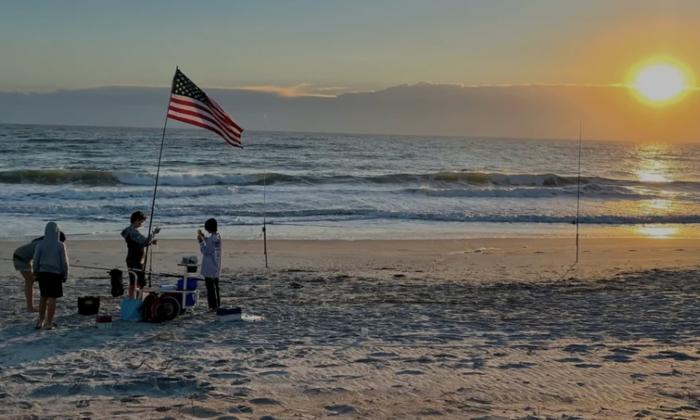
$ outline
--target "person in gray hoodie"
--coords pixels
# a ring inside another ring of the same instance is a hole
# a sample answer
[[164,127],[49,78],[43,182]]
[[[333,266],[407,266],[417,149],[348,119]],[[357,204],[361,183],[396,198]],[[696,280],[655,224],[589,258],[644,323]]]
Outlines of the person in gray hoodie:
[[[35,278],[32,268],[32,261],[37,244],[43,239],[44,236],[34,239],[30,242],[17,248],[13,254],[13,263],[16,270],[20,272],[25,281],[25,285],[24,289],[27,308],[28,312],[36,312],[37,310],[33,303],[33,294],[34,289],[33,285]],[[60,241],[65,242],[66,238],[63,232],[60,232]]]
[[39,317],[35,328],[52,329],[56,327],[54,320],[56,305],[56,299],[63,296],[62,283],[67,280],[69,263],[65,246],[60,240],[60,229],[54,221],[46,224],[44,238],[37,243],[33,258],[33,269],[39,284],[41,298],[39,309]]

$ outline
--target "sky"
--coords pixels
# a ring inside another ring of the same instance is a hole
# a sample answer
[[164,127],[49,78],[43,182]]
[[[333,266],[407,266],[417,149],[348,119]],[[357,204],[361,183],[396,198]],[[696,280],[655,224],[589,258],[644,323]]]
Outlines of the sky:
[[175,0],[129,1],[74,0],[70,1],[0,0],[0,92],[32,92],[47,93],[114,86],[167,87],[176,64],[202,88],[244,89],[287,96],[335,96],[350,92],[380,91],[397,85],[421,83],[484,87],[538,85],[605,87],[624,84],[633,65],[654,56],[670,56],[694,71],[700,70],[700,1],[600,0],[512,0],[454,1],[450,0],[262,1],[211,0],[198,2]]

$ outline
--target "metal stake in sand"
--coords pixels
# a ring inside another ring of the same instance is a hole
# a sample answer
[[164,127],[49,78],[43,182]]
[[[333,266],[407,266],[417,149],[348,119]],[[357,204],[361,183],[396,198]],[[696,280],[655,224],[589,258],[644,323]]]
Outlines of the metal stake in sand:
[[[162,136],[157,165],[157,171],[155,179],[150,215],[149,219],[148,234],[147,238],[151,239],[153,218],[158,185],[159,179],[159,175],[161,164],[168,117],[169,102],[166,108],[166,115],[162,132]],[[144,268],[146,268],[149,257],[150,242],[147,243],[145,253]],[[148,271],[148,286],[151,287],[151,270]],[[175,76],[173,76],[170,92],[172,92],[175,80]],[[177,74],[178,67],[176,65],[176,70],[175,74]],[[152,266],[152,258],[151,259],[151,268]],[[152,251],[150,256],[152,257]]]

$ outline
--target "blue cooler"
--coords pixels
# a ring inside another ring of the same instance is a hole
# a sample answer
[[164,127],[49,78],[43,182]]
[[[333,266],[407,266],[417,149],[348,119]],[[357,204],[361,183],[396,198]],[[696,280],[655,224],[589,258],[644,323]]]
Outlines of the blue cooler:
[[185,308],[194,307],[196,303],[197,294],[193,292],[194,293],[186,293],[185,296]]
[[185,279],[179,279],[177,282],[177,290],[196,290],[197,288],[198,280],[200,280],[196,277],[190,277],[186,279],[186,284],[184,280]]

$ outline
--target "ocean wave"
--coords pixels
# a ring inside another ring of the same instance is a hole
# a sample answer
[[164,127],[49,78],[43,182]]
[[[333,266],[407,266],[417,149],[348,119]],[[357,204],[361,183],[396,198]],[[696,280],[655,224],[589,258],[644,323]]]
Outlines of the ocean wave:
[[[542,198],[554,198],[562,196],[571,197],[578,193],[575,185],[570,188],[532,187],[513,187],[505,188],[501,187],[471,188],[436,188],[424,186],[417,188],[409,188],[398,191],[404,193],[444,198],[527,198],[531,199]],[[581,186],[581,194],[586,198],[593,198],[635,200],[654,199],[659,197],[657,195],[638,192],[633,188],[610,185],[602,185],[589,184]]]
[[[447,191],[449,186],[488,187],[510,188],[517,187],[538,187],[546,189],[560,189],[575,186],[579,179],[575,176],[566,176],[549,173],[533,174],[516,174],[457,171],[450,172],[418,173],[397,173],[377,175],[334,175],[312,174],[305,175],[277,173],[233,174],[165,174],[160,176],[159,184],[163,186],[184,187],[217,186],[305,185],[343,184],[358,185],[411,185],[435,187]],[[153,186],[154,176],[150,174],[138,174],[114,171],[63,169],[0,170],[0,183],[17,184],[40,184],[49,185],[76,184],[94,186],[124,185],[129,186]],[[700,182],[678,181],[663,183],[599,177],[581,177],[581,183],[585,192],[596,193],[627,194],[619,188],[629,187],[700,189]]]
[[[146,199],[152,197],[153,192],[152,185],[147,188],[128,187],[120,188],[78,188],[74,189],[70,188],[63,188],[53,191],[29,192],[21,191],[8,195],[3,195],[3,197],[18,200],[28,199],[35,200],[83,200],[87,201],[98,200]],[[191,199],[212,196],[223,196],[236,193],[239,189],[234,186],[216,186],[212,187],[178,188],[171,189],[167,187],[159,188],[157,195],[158,200],[167,199],[181,199],[179,198]]]
[[0,171],[0,183],[15,184],[35,184],[52,185],[75,184],[94,186],[116,185],[120,183],[115,175],[109,171],[55,169],[47,170],[20,170]]
[[[284,203],[270,203],[264,214],[270,224],[332,222],[338,223],[360,221],[376,222],[387,221],[425,222],[430,223],[451,222],[466,223],[491,223],[514,224],[522,223],[561,224],[571,224],[576,217],[569,212],[544,213],[503,211],[498,213],[408,210],[396,211],[366,207],[358,208],[339,208],[293,209],[285,208]],[[46,217],[57,220],[104,222],[124,222],[136,207],[128,203],[111,202],[111,204],[88,203],[68,206],[54,205],[42,208],[32,204],[9,204],[3,208],[2,215],[17,217],[40,218]],[[182,205],[157,205],[156,212],[159,224],[187,223],[207,217],[214,216],[223,224],[254,224],[263,218],[263,206],[252,206],[245,205],[235,208],[228,205],[215,205],[200,203]],[[700,224],[700,215],[683,213],[681,214],[651,215],[595,214],[581,215],[580,224],[609,225],[679,224]]]

